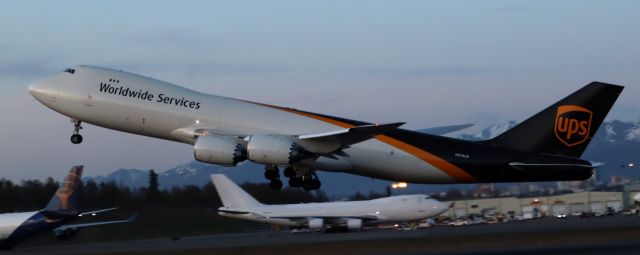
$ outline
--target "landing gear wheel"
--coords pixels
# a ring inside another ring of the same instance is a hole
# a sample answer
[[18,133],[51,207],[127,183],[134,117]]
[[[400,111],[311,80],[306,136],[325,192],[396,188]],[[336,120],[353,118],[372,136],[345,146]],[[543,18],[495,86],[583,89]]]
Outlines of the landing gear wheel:
[[305,191],[308,191],[313,190],[314,185],[313,181],[315,180],[315,176],[314,176],[310,173],[308,173],[304,175],[303,183],[302,186]]
[[290,167],[286,167],[283,171],[283,175],[288,178],[290,178],[296,175],[295,171]]
[[314,185],[313,180],[304,180],[302,186],[305,191],[310,191],[314,189]]
[[267,180],[272,180],[279,179],[279,177],[278,168],[275,166],[267,166],[265,169],[264,175]]
[[292,187],[297,188],[295,187],[300,187],[304,184],[303,183],[302,177],[296,176],[289,178],[289,186]]
[[283,185],[282,181],[279,179],[275,179],[270,181],[270,187],[273,191],[274,190],[278,191],[282,189]]
[[81,121],[77,120],[72,120],[72,121],[74,124],[74,129],[73,134],[70,139],[73,144],[78,144],[82,142],[83,140],[83,138],[79,133],[82,128],[81,123]]
[[321,181],[320,183],[319,179],[316,179],[312,180],[312,186],[313,190],[317,190],[320,189],[321,185]]
[[73,144],[79,144],[83,141],[83,137],[79,134],[73,134],[70,139]]

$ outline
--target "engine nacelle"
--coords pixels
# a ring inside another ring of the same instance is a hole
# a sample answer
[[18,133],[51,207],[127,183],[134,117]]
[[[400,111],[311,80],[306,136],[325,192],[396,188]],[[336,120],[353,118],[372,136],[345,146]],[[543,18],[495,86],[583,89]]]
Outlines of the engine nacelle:
[[301,159],[307,155],[303,149],[299,147],[292,141],[284,137],[272,135],[254,135],[250,137],[247,146],[248,159],[257,163],[273,165],[288,165]]
[[311,229],[321,229],[324,225],[324,220],[321,218],[310,218],[308,222],[308,227]]
[[194,146],[194,155],[196,160],[207,163],[229,166],[233,166],[242,161],[246,160],[246,154],[242,148],[242,146],[232,139],[227,137],[211,135],[199,136]]
[[361,230],[362,226],[362,219],[355,219],[352,218],[348,219],[346,223],[347,223],[347,229],[352,230]]

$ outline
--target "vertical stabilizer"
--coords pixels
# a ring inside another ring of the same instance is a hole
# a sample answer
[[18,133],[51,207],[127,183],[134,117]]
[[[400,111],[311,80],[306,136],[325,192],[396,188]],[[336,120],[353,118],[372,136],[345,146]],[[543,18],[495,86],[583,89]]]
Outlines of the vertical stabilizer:
[[263,205],[224,175],[222,174],[212,174],[210,176],[213,183],[218,193],[223,204],[223,206],[237,209],[244,208],[249,208],[258,206]]
[[68,175],[64,180],[60,187],[53,196],[48,204],[44,209],[44,211],[77,210],[77,189],[79,186],[81,181],[83,166],[74,166],[70,171]]
[[516,126],[495,138],[489,141],[489,143],[514,149],[531,152],[574,157],[580,157],[622,91],[622,86],[597,82],[592,82],[584,87]]

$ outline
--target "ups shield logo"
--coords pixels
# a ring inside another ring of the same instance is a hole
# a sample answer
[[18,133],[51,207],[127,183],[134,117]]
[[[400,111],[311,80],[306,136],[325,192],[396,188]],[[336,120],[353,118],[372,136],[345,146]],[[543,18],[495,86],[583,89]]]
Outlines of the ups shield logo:
[[558,106],[555,125],[555,134],[557,138],[567,146],[574,146],[585,142],[589,135],[592,119],[592,112],[589,110],[579,106],[570,105]]

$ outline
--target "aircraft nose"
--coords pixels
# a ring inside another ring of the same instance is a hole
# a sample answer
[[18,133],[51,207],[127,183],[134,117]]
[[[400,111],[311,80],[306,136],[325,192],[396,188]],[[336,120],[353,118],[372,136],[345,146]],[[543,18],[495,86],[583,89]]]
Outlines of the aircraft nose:
[[54,99],[55,91],[49,86],[44,82],[40,81],[32,83],[28,86],[29,93],[36,99],[42,103],[46,104],[50,102]]
[[35,83],[31,83],[28,87],[29,93],[33,95],[34,96],[35,96],[34,94],[38,92],[40,85],[41,87],[40,83],[34,82]]
[[29,92],[32,96],[41,101],[41,99],[43,95],[43,90],[44,92],[43,86],[41,82],[33,82],[35,83],[31,83],[28,87]]
[[449,209],[448,205],[445,204],[439,201],[434,200],[433,202],[434,202],[433,208],[434,210],[437,214],[438,215],[445,213]]

